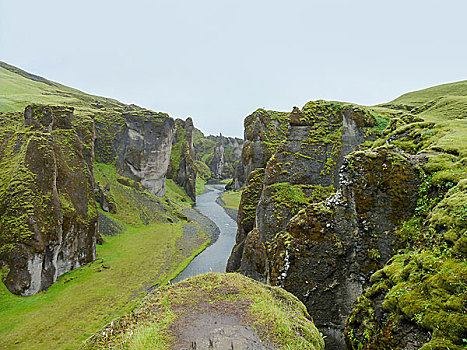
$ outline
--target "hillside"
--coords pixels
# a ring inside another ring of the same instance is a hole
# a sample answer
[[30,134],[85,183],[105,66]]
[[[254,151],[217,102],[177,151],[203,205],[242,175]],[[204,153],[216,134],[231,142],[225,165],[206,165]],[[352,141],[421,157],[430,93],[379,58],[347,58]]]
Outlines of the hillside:
[[32,74],[0,61],[0,112],[6,112],[21,111],[28,105],[32,103],[41,104],[73,106],[78,113],[94,113],[104,110],[114,110],[119,111],[128,106],[114,99],[91,95]]
[[[144,111],[145,109],[135,105],[127,105],[113,99],[99,96],[91,95],[27,72],[6,63],[0,61],[0,112],[9,112],[22,111],[29,104],[63,105],[73,107],[77,117],[86,116],[95,118],[99,121],[107,123],[107,117],[101,118],[95,116],[113,115],[125,112],[131,112]],[[242,140],[237,138],[224,137],[225,141],[220,136],[205,136],[200,130],[194,127],[194,144],[199,171],[202,175],[197,179],[201,183],[212,177],[224,179],[233,177],[234,170],[240,159]],[[216,149],[222,143],[222,151],[215,157]]]

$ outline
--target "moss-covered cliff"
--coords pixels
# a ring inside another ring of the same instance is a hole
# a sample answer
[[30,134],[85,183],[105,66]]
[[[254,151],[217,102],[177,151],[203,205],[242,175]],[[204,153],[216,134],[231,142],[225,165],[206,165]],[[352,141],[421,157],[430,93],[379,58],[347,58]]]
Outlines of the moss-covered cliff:
[[[267,130],[260,121],[251,124],[251,115],[245,121],[245,135],[257,141],[244,144],[244,164],[255,164],[250,160],[268,157],[263,184],[246,187],[256,191],[245,191],[242,203],[252,202],[256,208],[253,223],[246,221],[251,232],[251,239],[239,228],[238,243],[230,258],[232,268],[255,278],[283,286],[304,302],[321,331],[327,335],[326,342],[329,348],[344,348],[344,326],[346,346],[356,349],[422,348],[426,349],[463,348],[467,345],[465,324],[466,294],[466,195],[467,103],[466,82],[459,82],[404,95],[392,102],[374,107],[362,107],[340,103],[320,101],[308,103],[302,110],[294,109],[289,115],[288,132],[281,137],[274,128],[270,134],[277,138],[274,151],[267,155]],[[240,204],[239,217],[253,217]],[[324,189],[310,195],[306,190],[319,185]],[[339,116],[353,120],[357,127],[352,126]],[[359,143],[362,151],[353,152]],[[258,263],[266,257],[267,263]]]
[[72,108],[31,105],[25,108],[24,114],[11,114],[5,117],[0,131],[2,135],[2,143],[0,147],[0,160],[1,164],[0,185],[0,263],[2,270],[2,280],[12,293],[24,295],[31,295],[49,287],[59,276],[94,259],[97,234],[97,210],[94,200],[93,151],[95,132],[92,120],[74,121]]

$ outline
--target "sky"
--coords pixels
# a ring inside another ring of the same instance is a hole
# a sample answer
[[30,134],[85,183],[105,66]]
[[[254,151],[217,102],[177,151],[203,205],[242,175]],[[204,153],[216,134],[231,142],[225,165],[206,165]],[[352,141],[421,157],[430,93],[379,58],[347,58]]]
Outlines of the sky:
[[321,99],[347,101],[365,105],[371,105],[389,101],[406,92],[444,83],[467,79],[467,0],[393,0],[389,1],[361,0],[280,0],[195,0],[131,0],[82,0],[78,1],[48,0],[0,0],[0,60],[30,72],[92,94],[115,98],[121,101],[168,113],[175,118],[192,117],[196,127],[209,134],[243,137],[243,119],[258,108],[288,111],[311,100]]

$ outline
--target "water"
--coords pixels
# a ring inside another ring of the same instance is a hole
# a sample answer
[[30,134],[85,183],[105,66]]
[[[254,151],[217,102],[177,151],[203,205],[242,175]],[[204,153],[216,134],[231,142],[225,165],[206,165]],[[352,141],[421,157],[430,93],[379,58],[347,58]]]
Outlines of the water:
[[206,249],[193,260],[172,282],[174,283],[182,280],[186,278],[209,272],[225,272],[227,261],[235,242],[237,227],[237,223],[228,216],[224,210],[215,200],[224,189],[224,185],[206,185],[208,191],[198,196],[196,204],[194,208],[213,221],[220,228],[220,233],[217,241]]

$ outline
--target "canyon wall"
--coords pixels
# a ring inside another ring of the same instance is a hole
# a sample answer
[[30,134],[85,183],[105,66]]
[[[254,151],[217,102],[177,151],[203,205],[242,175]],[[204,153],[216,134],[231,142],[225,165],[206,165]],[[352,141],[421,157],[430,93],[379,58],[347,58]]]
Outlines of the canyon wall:
[[0,175],[1,190],[0,195],[0,262],[3,282],[12,293],[28,296],[48,288],[59,276],[94,259],[97,234],[97,209],[94,201],[93,146],[95,135],[94,123],[91,119],[81,120],[79,124],[75,124],[73,118],[73,108],[32,105],[25,108],[23,121],[18,113],[2,118],[4,122],[9,117],[15,121],[1,128],[0,162],[2,171]]

